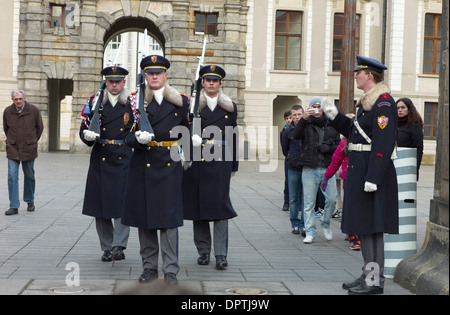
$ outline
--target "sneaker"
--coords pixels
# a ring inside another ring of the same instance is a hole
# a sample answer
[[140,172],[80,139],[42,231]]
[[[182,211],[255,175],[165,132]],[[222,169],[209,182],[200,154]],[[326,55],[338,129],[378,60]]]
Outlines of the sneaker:
[[360,241],[356,235],[350,235],[349,241],[350,247],[350,249],[355,250],[360,250],[361,246]]
[[299,227],[294,227],[292,231],[293,234],[300,234],[300,232]]
[[315,216],[322,216],[323,214],[323,212],[324,210],[320,208],[317,208],[319,209],[315,212]]
[[303,241],[304,244],[309,244],[313,243],[314,239],[314,237],[312,236],[306,236],[304,240]]
[[327,228],[325,229],[323,229],[325,238],[327,239],[325,240],[331,241],[333,239],[333,235],[331,229]]

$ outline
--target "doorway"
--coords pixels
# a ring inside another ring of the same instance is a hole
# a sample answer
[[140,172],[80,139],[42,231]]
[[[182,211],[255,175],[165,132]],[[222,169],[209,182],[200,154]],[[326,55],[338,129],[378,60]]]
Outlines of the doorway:
[[72,80],[64,79],[48,79],[49,107],[48,113],[49,117],[49,151],[61,151],[70,149],[69,145],[72,111],[72,104],[73,82]]

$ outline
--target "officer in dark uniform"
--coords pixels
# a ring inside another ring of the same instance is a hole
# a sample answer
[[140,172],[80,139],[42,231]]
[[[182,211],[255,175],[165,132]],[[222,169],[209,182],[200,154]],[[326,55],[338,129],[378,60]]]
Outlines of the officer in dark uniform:
[[355,72],[355,79],[358,88],[365,92],[357,104],[357,112],[354,120],[349,119],[343,114],[338,112],[336,107],[329,102],[323,105],[324,111],[332,121],[332,125],[342,134],[347,135],[349,157],[343,208],[342,227],[342,232],[346,234],[357,234],[361,241],[361,246],[364,262],[363,273],[361,277],[352,282],[343,284],[343,289],[349,289],[349,294],[375,294],[383,292],[384,282],[383,270],[384,266],[384,233],[398,234],[399,225],[398,210],[398,193],[396,171],[392,160],[397,132],[397,122],[398,118],[396,104],[390,93],[390,89],[383,80],[383,71],[388,68],[376,60],[367,57],[357,56],[358,63]]
[[207,65],[200,70],[203,88],[200,93],[199,106],[199,114],[201,118],[202,138],[197,139],[193,135],[193,145],[201,147],[201,161],[193,161],[192,165],[184,174],[183,183],[184,219],[193,220],[194,236],[194,242],[199,253],[198,264],[203,265],[209,264],[212,244],[209,221],[214,221],[214,252],[216,259],[216,269],[223,269],[227,268],[228,232],[228,219],[238,216],[232,206],[229,195],[231,175],[238,170],[237,147],[237,105],[221,91],[222,81],[226,74],[221,67],[214,65]]
[[[177,126],[183,126],[188,127],[189,122],[188,118],[189,110],[188,98],[166,83],[167,75],[166,71],[170,66],[170,62],[162,56],[156,55],[150,55],[141,60],[140,68],[145,71],[146,87],[146,113],[154,132],[154,140],[149,132],[140,130],[138,124],[135,132],[129,133],[125,140],[127,145],[134,149],[129,168],[125,193],[124,212],[122,220],[124,224],[138,228],[141,255],[144,270],[138,281],[145,282],[158,278],[158,255],[160,247],[162,252],[162,269],[165,281],[170,284],[177,284],[176,276],[179,270],[178,259],[178,227],[183,226],[183,214],[182,185],[183,168],[180,161],[174,161],[171,157],[171,150],[177,150],[177,139],[172,137],[172,129]],[[160,230],[160,246],[158,244],[158,230]]]
[[101,248],[104,252],[100,260],[105,262],[126,259],[123,251],[127,246],[129,234],[129,227],[121,224],[123,196],[128,166],[131,155],[131,149],[125,145],[123,139],[130,130],[133,124],[133,113],[125,86],[127,70],[116,65],[102,69],[101,74],[105,76],[106,90],[99,109],[100,116],[100,136],[88,129],[93,115],[92,109],[94,96],[89,99],[82,112],[84,119],[80,128],[80,138],[87,146],[93,146],[90,158],[90,164],[87,176],[83,209],[83,214],[95,217],[97,231],[100,241]]

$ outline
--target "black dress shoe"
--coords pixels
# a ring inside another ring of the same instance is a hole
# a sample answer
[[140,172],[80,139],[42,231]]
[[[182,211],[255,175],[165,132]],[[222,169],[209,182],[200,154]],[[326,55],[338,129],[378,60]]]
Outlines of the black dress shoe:
[[348,294],[351,295],[370,295],[379,294],[383,293],[383,288],[382,288],[378,286],[369,286],[364,282],[360,284],[361,285],[349,289]]
[[289,209],[289,203],[284,202],[286,203],[283,204],[282,211],[288,211]]
[[363,283],[365,279],[360,277],[352,282],[349,282],[343,283],[342,288],[348,290],[351,288],[356,287]]
[[35,207],[34,202],[30,202],[32,203],[28,203],[27,211],[30,212],[31,212],[35,211]]
[[210,254],[204,253],[202,253],[199,257],[197,261],[199,265],[208,265],[210,261]]
[[119,246],[116,246],[112,248],[112,260],[125,260],[125,255],[123,251],[123,247]]
[[216,269],[220,270],[224,270],[228,265],[226,257],[227,256],[219,255],[217,256],[216,257]]
[[105,250],[102,256],[101,259],[103,262],[111,262],[112,260],[112,251],[110,250],[106,250],[106,252]]
[[8,209],[5,213],[5,215],[13,215],[18,214],[18,208],[12,208]]
[[146,268],[143,272],[139,278],[139,282],[141,283],[148,282],[153,280],[158,279],[158,272],[156,269],[152,269]]
[[172,285],[177,285],[178,283],[178,281],[176,275],[173,273],[168,273],[164,275],[164,279],[167,284]]

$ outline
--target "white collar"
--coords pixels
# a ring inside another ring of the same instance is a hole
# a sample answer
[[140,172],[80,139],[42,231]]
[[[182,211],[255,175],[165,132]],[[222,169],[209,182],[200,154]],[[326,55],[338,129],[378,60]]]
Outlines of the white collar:
[[157,90],[153,90],[154,94],[154,97],[156,101],[160,104],[161,104],[164,97],[164,93],[165,87],[160,88],[162,89]]
[[214,110],[217,105],[218,96],[212,98],[207,95],[206,94],[205,92],[205,97],[207,102],[207,106],[209,107],[211,111],[215,111]]

